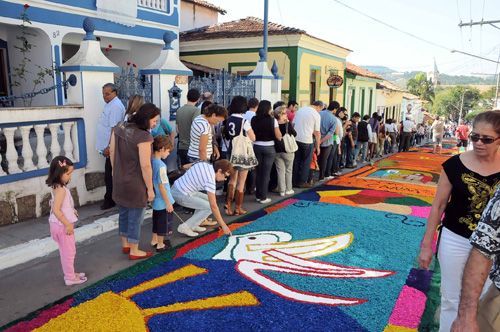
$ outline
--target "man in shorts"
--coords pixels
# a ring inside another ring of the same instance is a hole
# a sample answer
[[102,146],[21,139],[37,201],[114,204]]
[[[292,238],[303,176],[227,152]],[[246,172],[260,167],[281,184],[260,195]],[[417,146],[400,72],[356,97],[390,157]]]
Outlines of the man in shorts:
[[463,147],[465,151],[467,151],[468,143],[468,137],[470,132],[469,127],[465,124],[463,120],[460,120],[459,126],[457,128],[455,132],[458,141],[457,146],[458,153],[460,153],[460,147]]
[[436,120],[432,123],[431,129],[433,136],[434,145],[433,149],[433,153],[437,153],[440,154],[441,152],[442,143],[444,132],[444,121],[441,120],[439,116],[437,116]]

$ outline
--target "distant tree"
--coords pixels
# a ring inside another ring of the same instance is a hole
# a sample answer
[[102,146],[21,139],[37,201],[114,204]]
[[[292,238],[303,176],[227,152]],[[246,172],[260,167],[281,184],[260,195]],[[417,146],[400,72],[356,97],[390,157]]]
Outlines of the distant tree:
[[431,101],[434,96],[434,90],[433,85],[431,80],[427,80],[425,73],[421,72],[416,74],[414,78],[409,79],[407,83],[407,88],[409,92],[420,97],[420,98],[424,100]]
[[433,112],[446,118],[457,122],[460,116],[460,111],[462,111],[462,116],[465,116],[469,110],[473,110],[478,108],[481,101],[481,92],[476,88],[461,86],[455,86],[455,87],[439,90],[433,100]]

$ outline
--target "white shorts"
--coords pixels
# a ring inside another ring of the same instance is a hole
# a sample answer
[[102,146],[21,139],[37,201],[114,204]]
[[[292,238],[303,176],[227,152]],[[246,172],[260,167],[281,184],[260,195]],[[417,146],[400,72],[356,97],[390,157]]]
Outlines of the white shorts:
[[370,143],[374,143],[377,144],[378,142],[378,138],[376,133],[372,133],[369,141]]

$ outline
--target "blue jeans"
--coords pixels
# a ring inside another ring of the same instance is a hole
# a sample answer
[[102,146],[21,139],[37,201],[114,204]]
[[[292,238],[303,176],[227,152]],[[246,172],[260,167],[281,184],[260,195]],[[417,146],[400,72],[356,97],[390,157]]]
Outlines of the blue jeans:
[[256,198],[263,200],[267,198],[268,190],[270,179],[271,170],[275,159],[276,153],[274,146],[266,146],[254,145],[254,152],[259,163],[256,169]]
[[355,159],[359,155],[360,150],[361,152],[361,162],[367,161],[366,160],[367,150],[368,146],[368,142],[359,142],[359,140],[356,144],[355,153]]
[[144,219],[145,208],[130,208],[119,206],[119,233],[121,237],[127,237],[128,244],[129,243],[135,244],[139,243],[141,230],[141,225]]
[[293,181],[295,186],[300,185],[307,183],[309,175],[311,159],[312,159],[314,144],[308,144],[300,142],[297,142],[298,148],[299,149],[295,152],[295,156],[293,170]]
[[345,155],[345,166],[352,166],[353,164],[353,149],[351,145],[351,142],[349,138],[346,138],[344,144],[344,148],[343,152]]
[[334,167],[334,162],[336,159],[337,154],[338,156],[338,144],[335,142],[334,141],[332,148],[332,149],[328,158],[327,163],[325,176],[328,177],[332,176],[336,171]]

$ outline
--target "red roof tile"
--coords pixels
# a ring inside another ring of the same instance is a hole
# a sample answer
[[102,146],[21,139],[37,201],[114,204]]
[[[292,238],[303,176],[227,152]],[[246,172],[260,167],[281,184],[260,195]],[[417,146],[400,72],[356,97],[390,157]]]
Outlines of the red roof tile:
[[355,75],[377,79],[382,80],[384,79],[381,76],[361,67],[355,65],[349,62],[347,62],[346,67],[347,72],[349,72]]
[[[242,19],[199,28],[182,32],[180,34],[180,41],[183,42],[212,39],[239,38],[262,36],[263,32],[264,24],[263,20],[255,17],[248,17]],[[273,22],[268,22],[268,34],[271,35],[306,35],[326,42],[349,51],[349,49],[310,35],[306,33],[306,31],[296,28],[284,26]]]
[[[263,25],[263,20],[253,17],[248,17],[246,18],[237,20],[199,28],[183,32],[180,33],[180,41],[183,42],[208,39],[231,38],[240,38],[258,36],[262,36],[264,24]],[[287,27],[277,24],[269,22],[268,27],[268,35],[275,35],[305,34],[305,31],[299,29]]]
[[197,5],[214,10],[222,14],[222,15],[226,14],[226,10],[222,9],[222,8],[203,0],[181,0],[183,1]]

